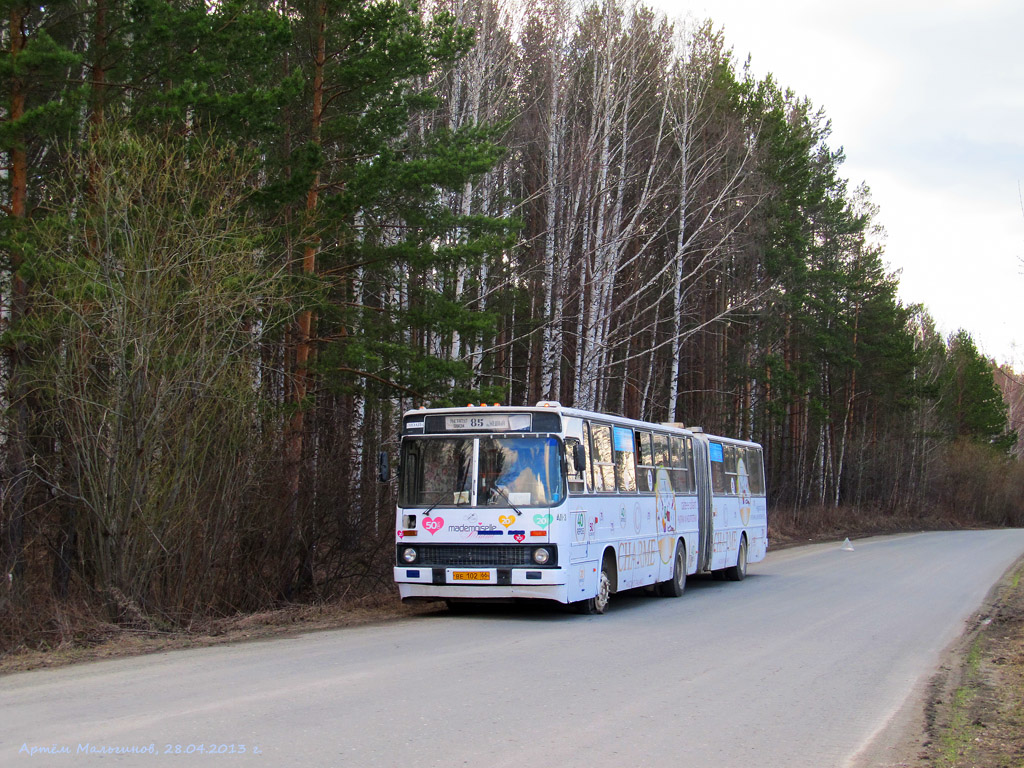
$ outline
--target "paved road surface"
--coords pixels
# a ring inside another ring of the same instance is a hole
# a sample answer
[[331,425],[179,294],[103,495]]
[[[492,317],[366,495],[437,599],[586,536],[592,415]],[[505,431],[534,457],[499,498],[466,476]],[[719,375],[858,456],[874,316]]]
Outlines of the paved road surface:
[[[681,600],[631,594],[616,596],[607,615],[590,618],[538,607],[491,610],[467,616],[432,615],[400,622],[227,647],[192,650],[0,677],[0,766],[128,765],[133,766],[382,766],[620,768],[681,766],[812,768],[846,765],[876,737],[900,706],[920,695],[944,648],[957,637],[990,588],[1024,551],[1024,530],[935,533],[855,541],[853,553],[830,543],[774,552],[741,583],[691,580]],[[156,754],[100,755],[97,750],[120,747],[142,749],[151,745]],[[192,745],[219,746],[236,754],[188,754]],[[47,755],[40,748],[68,751]]]

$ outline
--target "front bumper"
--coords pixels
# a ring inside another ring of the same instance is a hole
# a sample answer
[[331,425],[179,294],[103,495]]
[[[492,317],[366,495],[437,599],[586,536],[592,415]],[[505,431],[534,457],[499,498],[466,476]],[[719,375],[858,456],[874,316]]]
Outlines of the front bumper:
[[[489,599],[540,598],[566,602],[566,571],[561,568],[498,568],[395,566],[393,576],[403,600],[420,598],[431,599],[462,598]],[[467,571],[480,575],[487,574],[487,580],[464,581],[456,578]]]

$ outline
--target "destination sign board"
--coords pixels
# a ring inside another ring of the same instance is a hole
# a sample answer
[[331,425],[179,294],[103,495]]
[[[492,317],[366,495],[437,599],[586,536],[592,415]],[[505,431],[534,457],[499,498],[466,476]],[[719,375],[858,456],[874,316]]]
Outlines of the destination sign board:
[[505,414],[476,414],[463,416],[445,416],[445,427],[447,431],[506,431],[510,430],[509,416]]

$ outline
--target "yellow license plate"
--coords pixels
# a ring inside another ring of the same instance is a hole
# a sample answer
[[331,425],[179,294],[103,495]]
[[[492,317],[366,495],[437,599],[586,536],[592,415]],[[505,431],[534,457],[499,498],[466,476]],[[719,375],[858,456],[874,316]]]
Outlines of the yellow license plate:
[[491,577],[489,571],[456,571],[452,573],[452,580],[479,581],[489,581]]

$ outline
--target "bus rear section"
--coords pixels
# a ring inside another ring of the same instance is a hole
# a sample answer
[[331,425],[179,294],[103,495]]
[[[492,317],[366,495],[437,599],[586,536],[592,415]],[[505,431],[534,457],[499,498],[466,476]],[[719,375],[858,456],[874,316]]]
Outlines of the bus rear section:
[[765,559],[768,544],[767,521],[767,503],[764,478],[762,447],[756,443],[706,434],[696,431],[694,435],[696,463],[700,480],[702,554],[700,558],[699,572],[709,572],[736,580],[745,579],[747,564]]

